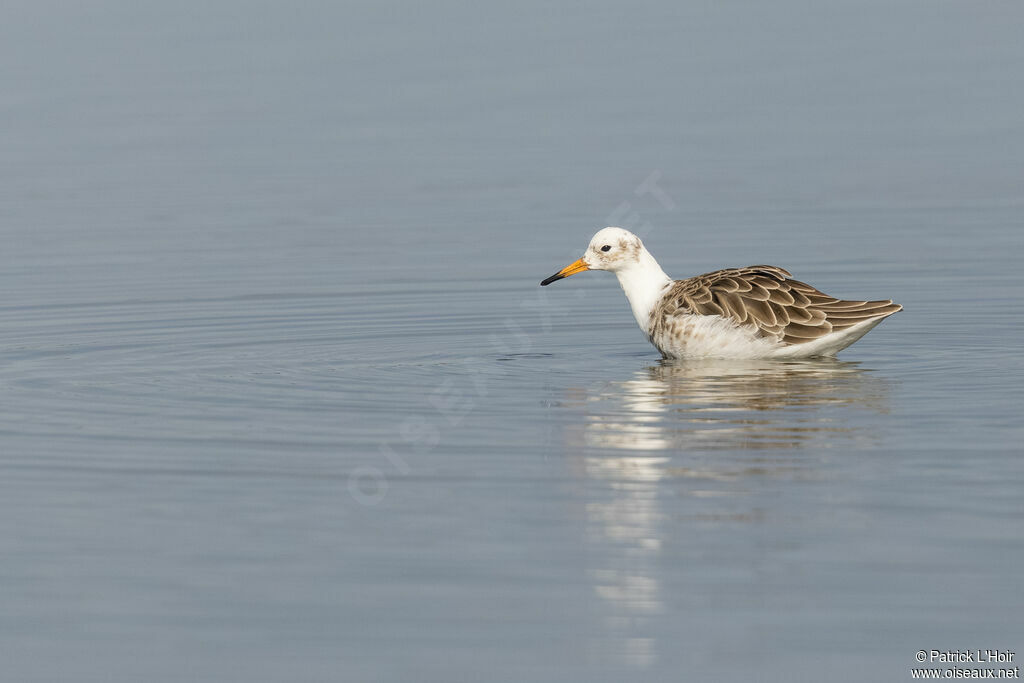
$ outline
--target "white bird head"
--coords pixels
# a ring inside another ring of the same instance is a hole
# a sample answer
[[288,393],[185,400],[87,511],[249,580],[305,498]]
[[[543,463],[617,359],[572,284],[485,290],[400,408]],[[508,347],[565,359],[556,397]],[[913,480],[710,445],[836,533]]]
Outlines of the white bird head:
[[638,265],[645,250],[640,238],[627,230],[617,227],[607,227],[597,232],[592,239],[583,257],[541,282],[543,286],[585,270],[602,270],[616,272]]

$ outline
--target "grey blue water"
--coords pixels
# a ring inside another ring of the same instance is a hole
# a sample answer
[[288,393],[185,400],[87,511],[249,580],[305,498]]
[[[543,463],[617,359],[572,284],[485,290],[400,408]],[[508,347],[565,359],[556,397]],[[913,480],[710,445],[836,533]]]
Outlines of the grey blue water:
[[[1024,201],[1024,13],[1016,3],[854,2],[671,2],[556,4],[182,2],[15,3],[4,6],[0,37],[0,616],[3,679],[13,681],[726,681],[909,680],[917,650],[999,648],[1024,652],[1024,380],[1022,280]],[[673,277],[756,263],[775,263],[836,297],[894,299],[906,307],[832,362],[663,362],[637,328],[614,276],[587,272],[540,290],[538,282],[580,255],[595,230],[614,223],[635,230]]]

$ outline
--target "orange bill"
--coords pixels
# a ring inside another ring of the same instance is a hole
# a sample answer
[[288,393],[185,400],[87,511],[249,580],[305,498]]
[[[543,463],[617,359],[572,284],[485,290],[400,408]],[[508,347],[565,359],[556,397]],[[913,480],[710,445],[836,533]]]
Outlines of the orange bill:
[[545,286],[553,282],[567,277],[582,271],[589,270],[589,267],[584,263],[583,259],[579,259],[561,270],[557,273],[547,278],[541,282],[541,286]]

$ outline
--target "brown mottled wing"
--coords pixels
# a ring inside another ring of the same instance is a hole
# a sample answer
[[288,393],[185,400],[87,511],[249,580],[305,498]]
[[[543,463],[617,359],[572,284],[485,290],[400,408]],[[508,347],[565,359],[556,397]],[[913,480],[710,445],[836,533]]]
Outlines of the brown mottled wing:
[[661,315],[663,320],[682,313],[723,316],[743,325],[755,326],[763,336],[774,336],[785,344],[799,344],[817,339],[833,331],[840,331],[863,321],[890,315],[903,308],[890,300],[878,301],[848,301],[834,298],[805,283],[791,279],[790,272],[774,266],[761,265],[742,268],[726,269],[675,282],[665,297]]

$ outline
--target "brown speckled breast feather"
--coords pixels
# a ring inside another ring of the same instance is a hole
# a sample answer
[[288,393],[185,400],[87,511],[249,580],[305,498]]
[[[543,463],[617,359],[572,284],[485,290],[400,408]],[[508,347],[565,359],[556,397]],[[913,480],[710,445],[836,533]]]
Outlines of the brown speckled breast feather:
[[686,314],[717,315],[757,329],[760,335],[774,337],[786,344],[799,344],[817,339],[833,331],[839,331],[869,319],[885,317],[903,308],[890,300],[868,301],[851,301],[834,298],[805,283],[791,279],[790,273],[777,266],[759,265],[740,268],[725,269],[674,282],[652,314],[651,336],[655,337],[673,317]]

